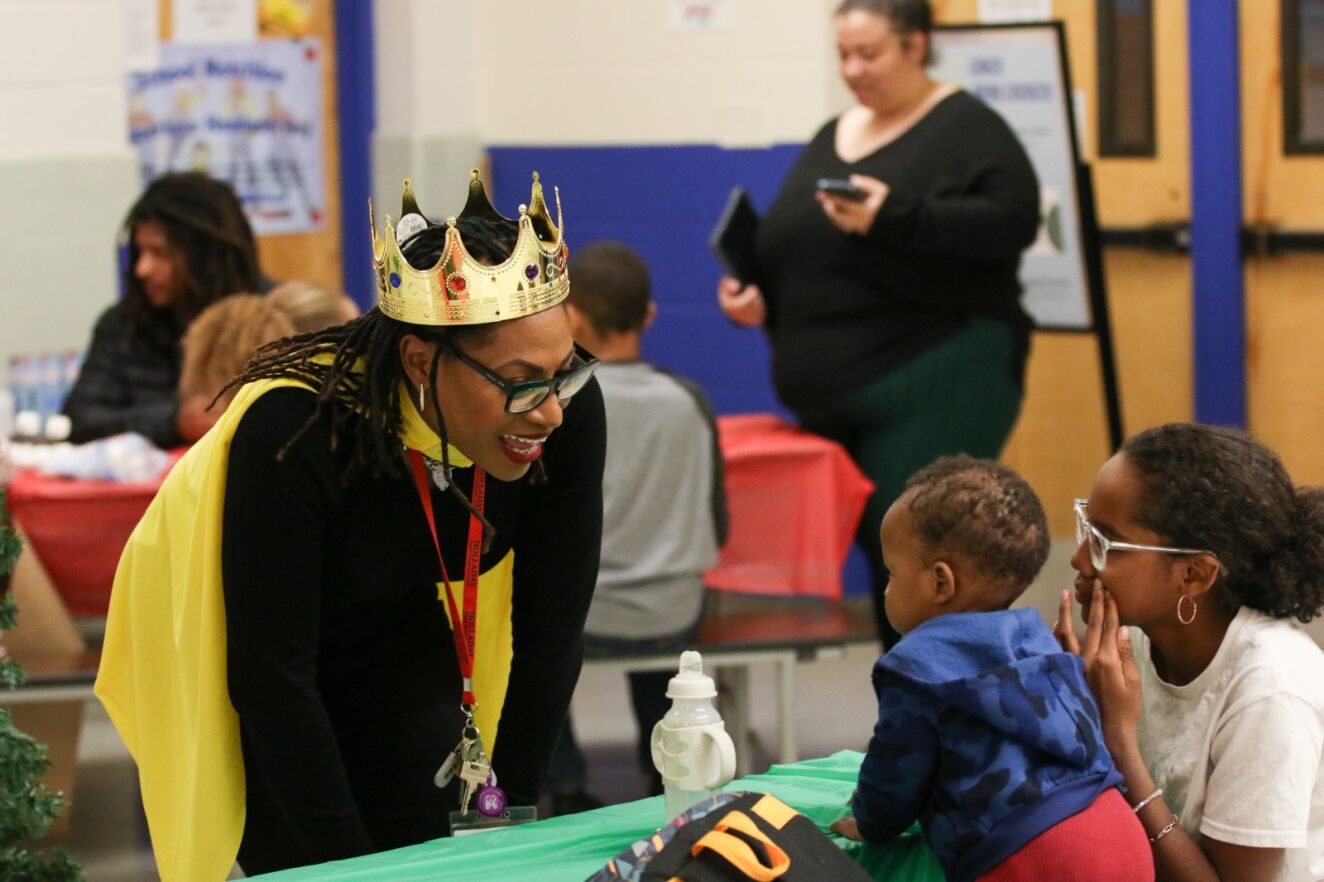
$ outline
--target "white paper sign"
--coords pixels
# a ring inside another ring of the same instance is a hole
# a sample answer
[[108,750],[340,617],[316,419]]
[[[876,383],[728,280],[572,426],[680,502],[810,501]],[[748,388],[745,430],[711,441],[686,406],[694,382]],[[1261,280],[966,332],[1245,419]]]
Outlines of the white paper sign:
[[158,68],[128,74],[129,122],[131,142],[138,154],[143,185],[165,172],[198,170],[231,182],[256,233],[260,235],[308,232],[323,228],[325,221],[322,100],[322,45],[316,38],[301,40],[268,40],[211,46],[164,44]]
[[158,0],[122,0],[125,36],[124,49],[125,71],[154,69],[158,63],[159,29],[159,7]]
[[173,0],[172,11],[172,38],[174,42],[213,44],[254,41],[258,35],[257,0]]
[[979,21],[986,23],[1037,21],[1046,21],[1052,18],[1052,0],[979,0],[978,7]]
[[671,29],[697,30],[702,29],[710,30],[730,28],[733,15],[731,0],[670,0],[669,6],[668,25]]
[[1021,265],[1025,307],[1041,327],[1084,330],[1092,327],[1076,178],[1076,154],[1071,138],[1070,96],[1066,94],[1058,32],[1052,25],[1024,25],[1011,27],[955,27],[934,29],[934,45],[938,60],[932,73],[941,81],[962,86],[1002,115],[1024,146],[1039,180],[1041,197],[1041,226],[1037,239],[1025,253]]

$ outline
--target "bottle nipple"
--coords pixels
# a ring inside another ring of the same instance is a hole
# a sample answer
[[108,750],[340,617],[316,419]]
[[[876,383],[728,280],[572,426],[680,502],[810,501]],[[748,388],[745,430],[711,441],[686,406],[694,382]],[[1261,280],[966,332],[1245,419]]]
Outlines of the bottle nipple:
[[701,653],[691,650],[687,650],[681,653],[678,673],[670,680],[666,695],[672,699],[707,699],[716,698],[717,692],[713,678],[704,674]]

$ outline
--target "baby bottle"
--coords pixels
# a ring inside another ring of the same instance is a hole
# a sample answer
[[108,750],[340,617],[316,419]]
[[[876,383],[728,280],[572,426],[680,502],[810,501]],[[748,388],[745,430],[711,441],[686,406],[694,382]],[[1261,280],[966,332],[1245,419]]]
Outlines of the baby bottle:
[[703,673],[701,655],[694,650],[681,653],[679,673],[671,679],[666,695],[673,701],[670,711],[654,727],[651,737],[651,750],[654,763],[663,779],[666,817],[671,820],[695,803],[713,795],[733,777],[735,769],[735,748],[712,701],[717,695],[713,679]]

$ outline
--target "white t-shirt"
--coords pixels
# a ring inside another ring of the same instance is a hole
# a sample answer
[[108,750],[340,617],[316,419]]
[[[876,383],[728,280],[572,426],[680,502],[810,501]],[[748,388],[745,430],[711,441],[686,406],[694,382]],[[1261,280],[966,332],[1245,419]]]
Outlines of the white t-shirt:
[[1286,849],[1284,863],[1275,882],[1317,882],[1324,877],[1324,655],[1309,636],[1294,623],[1243,607],[1234,618],[1210,666],[1188,685],[1175,686],[1162,681],[1154,671],[1148,639],[1137,628],[1131,631],[1142,676],[1144,708],[1138,734],[1140,749],[1151,775],[1191,836],[1203,835],[1235,845]]

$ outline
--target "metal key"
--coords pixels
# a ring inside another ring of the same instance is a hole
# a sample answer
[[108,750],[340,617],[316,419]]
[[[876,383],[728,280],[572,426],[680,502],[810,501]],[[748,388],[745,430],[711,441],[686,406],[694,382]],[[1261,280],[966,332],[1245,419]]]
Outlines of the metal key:
[[479,789],[486,786],[491,776],[491,765],[484,754],[478,754],[475,758],[462,763],[458,773],[461,780],[460,810],[462,814],[467,813],[473,797]]
[[468,754],[472,751],[473,740],[468,738],[462,738],[460,742],[452,752],[447,756],[434,778],[434,784],[439,788],[445,788],[454,777],[457,771],[466,759]]

